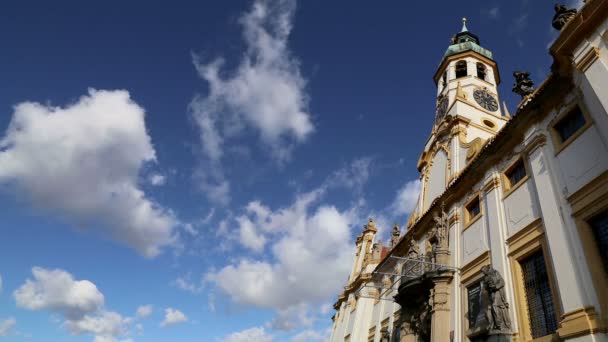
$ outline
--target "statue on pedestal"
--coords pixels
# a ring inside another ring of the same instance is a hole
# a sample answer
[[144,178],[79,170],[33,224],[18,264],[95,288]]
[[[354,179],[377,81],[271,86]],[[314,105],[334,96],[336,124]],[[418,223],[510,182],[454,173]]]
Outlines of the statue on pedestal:
[[576,15],[577,11],[576,9],[569,9],[564,5],[560,4],[556,4],[554,8],[555,10],[555,14],[552,21],[552,26],[557,30],[561,30],[566,24],[569,21]]
[[530,73],[526,71],[516,71],[512,73],[515,78],[515,83],[512,89],[513,92],[519,94],[522,98],[533,93],[534,89],[534,82],[530,78]]
[[391,236],[391,238],[390,247],[393,248],[396,246],[399,241],[401,233],[400,230],[399,226],[396,224],[394,224],[393,230]]
[[481,268],[481,272],[484,274],[483,279],[484,286],[489,295],[490,301],[488,306],[486,309],[486,314],[488,319],[490,331],[510,331],[511,327],[511,323],[508,310],[509,309],[509,305],[506,299],[505,288],[504,290],[505,283],[499,272],[487,265]]
[[448,240],[448,216],[444,209],[443,205],[439,216],[434,214],[435,227],[434,231],[436,235],[437,241],[437,247],[443,249],[448,249],[449,245]]

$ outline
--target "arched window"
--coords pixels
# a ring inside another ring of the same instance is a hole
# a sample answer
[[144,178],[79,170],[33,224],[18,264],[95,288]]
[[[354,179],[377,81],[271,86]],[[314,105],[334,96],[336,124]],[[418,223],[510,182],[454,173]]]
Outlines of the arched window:
[[487,71],[486,66],[482,63],[477,63],[477,77],[483,80],[486,80]]
[[443,82],[444,87],[447,83],[447,69],[443,74],[442,78]]
[[467,62],[463,60],[456,62],[456,78],[466,77],[468,73],[467,72]]

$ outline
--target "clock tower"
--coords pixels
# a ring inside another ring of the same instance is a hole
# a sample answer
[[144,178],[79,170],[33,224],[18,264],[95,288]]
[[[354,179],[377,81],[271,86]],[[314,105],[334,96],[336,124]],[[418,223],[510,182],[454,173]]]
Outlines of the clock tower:
[[474,158],[490,137],[494,136],[511,117],[501,111],[500,101],[497,89],[500,79],[498,68],[491,51],[481,46],[479,38],[467,29],[465,17],[462,29],[451,38],[451,43],[442,57],[438,68],[434,76],[434,81],[437,87],[437,97],[432,131],[418,162],[418,169],[421,174],[422,191],[416,209],[412,215],[411,223],[425,211],[467,164]]

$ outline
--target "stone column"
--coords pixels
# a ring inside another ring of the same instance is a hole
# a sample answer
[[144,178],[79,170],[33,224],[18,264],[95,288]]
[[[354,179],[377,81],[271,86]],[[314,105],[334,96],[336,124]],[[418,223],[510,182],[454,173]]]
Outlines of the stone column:
[[432,280],[434,284],[434,288],[431,295],[432,297],[432,310],[431,333],[431,341],[450,341],[450,297],[451,283],[453,275],[453,271],[445,271],[440,274],[433,276]]

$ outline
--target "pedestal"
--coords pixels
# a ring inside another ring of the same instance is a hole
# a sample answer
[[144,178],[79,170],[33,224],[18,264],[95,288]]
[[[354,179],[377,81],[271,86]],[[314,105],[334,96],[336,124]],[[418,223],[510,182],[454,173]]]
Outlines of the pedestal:
[[450,341],[450,294],[453,271],[446,271],[440,271],[432,277],[434,288],[432,294],[432,306],[431,341]]

